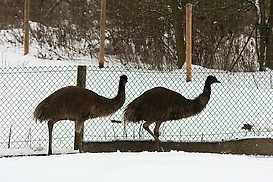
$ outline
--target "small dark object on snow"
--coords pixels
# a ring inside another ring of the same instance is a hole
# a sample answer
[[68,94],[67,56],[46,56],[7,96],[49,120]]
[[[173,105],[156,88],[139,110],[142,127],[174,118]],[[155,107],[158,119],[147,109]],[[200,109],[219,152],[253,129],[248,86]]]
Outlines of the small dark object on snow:
[[246,123],[248,124],[244,124],[242,128],[240,128],[246,130],[251,131],[253,127],[253,125]]
[[123,121],[117,120],[111,120],[112,123],[121,123]]

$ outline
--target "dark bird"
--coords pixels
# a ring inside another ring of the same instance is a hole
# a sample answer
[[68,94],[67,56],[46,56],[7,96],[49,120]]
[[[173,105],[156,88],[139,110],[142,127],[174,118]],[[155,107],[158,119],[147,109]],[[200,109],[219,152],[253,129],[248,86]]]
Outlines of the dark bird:
[[253,127],[253,125],[246,123],[248,124],[244,124],[242,128],[240,128],[246,130],[251,131]]
[[[145,92],[137,98],[133,100],[130,104],[128,104],[124,112],[124,121],[135,122],[144,121],[143,128],[152,135],[156,142],[157,150],[159,150],[159,131],[160,125],[164,122],[171,120],[176,120],[193,116],[201,112],[206,106],[210,98],[211,92],[211,84],[216,83],[221,83],[213,76],[208,76],[206,80],[203,92],[199,96],[192,100],[187,99],[180,94],[176,92],[163,87],[156,87],[149,90]],[[155,123],[154,133],[148,127],[153,123]]]
[[107,116],[113,113],[122,107],[125,101],[125,85],[127,82],[127,76],[123,74],[120,78],[118,90],[116,97],[110,99],[99,95],[92,91],[84,88],[80,88],[75,86],[70,86],[62,88],[56,91],[39,103],[34,112],[34,118],[41,122],[45,121],[48,125],[49,139],[48,151],[48,155],[52,154],[52,135],[53,125],[57,122],[61,120],[70,120],[75,122],[75,135],[78,140],[76,142],[79,148],[79,151],[82,152],[82,146],[81,137],[80,133],[82,129],[84,121],[94,118]]

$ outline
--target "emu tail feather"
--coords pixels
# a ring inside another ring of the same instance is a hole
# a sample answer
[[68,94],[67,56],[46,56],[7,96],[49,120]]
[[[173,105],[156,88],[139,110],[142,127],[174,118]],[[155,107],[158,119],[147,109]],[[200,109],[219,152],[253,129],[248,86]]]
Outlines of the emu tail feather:
[[42,122],[47,120],[49,119],[46,115],[47,108],[48,102],[47,104],[46,100],[45,100],[41,102],[36,108],[34,112],[34,119],[37,121],[35,122],[39,121]]
[[130,107],[127,107],[124,112],[124,121],[131,122],[138,122],[140,121],[138,116],[135,111],[136,110]]

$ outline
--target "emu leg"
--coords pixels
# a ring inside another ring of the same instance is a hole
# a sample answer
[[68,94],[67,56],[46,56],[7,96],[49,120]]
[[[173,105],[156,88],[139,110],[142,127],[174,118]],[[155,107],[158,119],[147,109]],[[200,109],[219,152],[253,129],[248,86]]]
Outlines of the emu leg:
[[161,123],[162,122],[156,122],[156,125],[154,129],[154,133],[157,138],[159,138],[159,130]]
[[[84,152],[82,150],[82,137],[81,132],[83,127],[83,123],[85,122],[80,121],[79,122],[75,122],[77,123],[75,129],[75,139],[77,139],[77,141],[75,141],[76,145],[77,145],[80,153]],[[75,148],[75,145],[74,146]]]
[[54,122],[50,120],[49,122],[48,120],[48,130],[49,138],[48,151],[48,155],[51,155],[52,153],[52,134]]
[[80,153],[82,153],[81,139],[81,135],[82,134],[75,132],[75,136],[77,139],[76,143]]
[[[161,122],[156,122],[155,128],[154,129],[154,133],[156,137],[159,138],[159,129],[161,124]],[[158,151],[164,151],[163,147],[161,146],[160,145],[160,140],[158,139],[158,141],[156,141],[156,146]]]
[[157,151],[160,151],[159,143],[160,141],[156,135],[149,129],[149,126],[153,123],[146,122],[143,124],[143,128],[152,135],[155,140]]
[[74,150],[78,150],[79,149],[78,142],[79,138],[78,137],[80,136],[78,136],[76,131],[79,126],[78,127],[79,123],[78,121],[75,121],[75,127],[74,140]]

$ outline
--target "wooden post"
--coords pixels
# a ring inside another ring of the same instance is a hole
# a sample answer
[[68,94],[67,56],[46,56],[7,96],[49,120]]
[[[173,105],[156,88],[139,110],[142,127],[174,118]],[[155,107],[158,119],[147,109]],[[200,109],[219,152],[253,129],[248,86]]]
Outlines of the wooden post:
[[[86,86],[86,66],[78,66],[77,73],[77,87],[85,88]],[[77,141],[78,141],[78,137],[75,131],[74,140],[74,150],[78,150],[79,148]],[[81,137],[83,140],[84,129],[84,125],[83,125],[81,133]],[[76,132],[76,128],[78,123],[76,121],[75,126],[75,130]]]
[[24,55],[27,55],[29,52],[29,1],[31,0],[25,0],[24,13]]
[[186,80],[187,82],[191,81],[192,77],[191,69],[192,59],[192,5],[189,1],[186,5]]
[[105,36],[106,20],[106,0],[101,0],[101,17],[100,34],[100,49],[99,64],[99,68],[103,68],[104,66],[104,54],[105,40]]
[[77,87],[85,88],[86,86],[86,66],[80,65],[79,67],[78,65],[77,74]]

